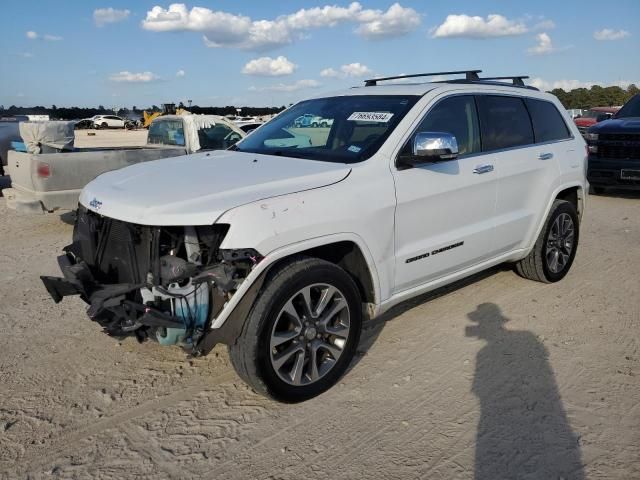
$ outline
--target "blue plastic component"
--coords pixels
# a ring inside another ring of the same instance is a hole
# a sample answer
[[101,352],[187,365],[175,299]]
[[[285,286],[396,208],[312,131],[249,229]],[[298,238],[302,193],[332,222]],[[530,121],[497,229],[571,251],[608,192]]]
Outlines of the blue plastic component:
[[[161,345],[176,345],[190,340],[187,337],[187,329],[199,328],[203,328],[206,322],[209,309],[209,291],[206,284],[201,284],[194,293],[194,287],[190,284],[184,287],[176,287],[170,289],[171,293],[185,295],[185,298],[181,299],[172,298],[173,314],[183,319],[185,323],[185,328],[169,328],[157,330],[156,338]],[[195,317],[195,324],[191,325],[187,324]]]
[[26,146],[24,142],[15,141],[11,141],[11,149],[19,152],[23,152],[26,153],[27,151]]

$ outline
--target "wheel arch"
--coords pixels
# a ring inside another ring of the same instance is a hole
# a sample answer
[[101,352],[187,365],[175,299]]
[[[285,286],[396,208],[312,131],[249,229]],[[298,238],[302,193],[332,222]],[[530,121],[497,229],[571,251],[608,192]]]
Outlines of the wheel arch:
[[380,302],[380,290],[376,267],[370,252],[361,238],[355,234],[343,233],[316,238],[286,246],[269,253],[250,273],[212,323],[212,327],[199,342],[197,350],[204,356],[218,343],[230,344],[235,342],[241,331],[245,320],[269,275],[272,270],[293,258],[303,256],[319,258],[337,265],[344,269],[354,281],[362,297],[364,314],[370,313],[374,305]]
[[581,183],[564,184],[556,188],[550,196],[544,212],[540,219],[532,237],[529,239],[528,246],[516,259],[520,259],[526,257],[534,246],[541,232],[545,225],[554,202],[558,199],[569,201],[575,206],[578,212],[578,217],[581,222],[586,205],[586,193],[585,186]]
[[584,188],[580,185],[575,185],[563,189],[556,194],[555,199],[559,199],[567,201],[573,204],[576,209],[578,213],[578,216],[581,220],[584,211],[585,205],[585,192]]

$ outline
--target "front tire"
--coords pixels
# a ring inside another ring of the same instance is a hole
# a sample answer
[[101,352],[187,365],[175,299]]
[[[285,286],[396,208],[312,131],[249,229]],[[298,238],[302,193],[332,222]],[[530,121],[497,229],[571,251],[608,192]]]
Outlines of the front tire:
[[283,402],[300,402],[316,396],[331,388],[346,371],[354,355],[360,336],[362,320],[360,294],[352,278],[342,269],[334,264],[315,258],[299,257],[280,267],[266,280],[266,286],[256,301],[235,344],[229,346],[230,359],[239,376],[259,393]]
[[579,237],[579,218],[575,207],[571,202],[556,199],[553,204],[544,226],[531,252],[516,264],[516,270],[519,275],[525,278],[545,283],[557,282],[566,276],[574,260],[577,249]]

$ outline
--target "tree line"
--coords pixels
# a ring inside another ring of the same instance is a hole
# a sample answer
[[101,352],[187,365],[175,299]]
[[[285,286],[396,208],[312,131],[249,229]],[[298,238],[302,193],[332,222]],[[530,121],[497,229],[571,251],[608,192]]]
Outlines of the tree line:
[[[634,83],[624,89],[618,86],[603,87],[596,85],[589,88],[579,88],[568,91],[561,89],[554,89],[549,92],[556,96],[567,109],[586,109],[598,106],[621,106],[640,91]],[[96,108],[70,107],[58,108],[55,104],[48,108],[43,106],[27,107],[20,107],[13,105],[6,109],[0,105],[0,115],[48,115],[53,119],[71,120],[91,117],[97,115],[114,114],[114,110],[106,108],[101,105]],[[195,114],[228,115],[238,115],[237,107],[233,106],[217,107],[204,107],[193,105],[187,109]],[[262,116],[275,114],[285,109],[285,106],[277,107],[246,107],[241,107],[240,116]],[[154,112],[162,111],[162,108],[156,105],[144,109],[139,109],[134,105],[132,109],[124,108],[118,109],[116,114],[123,117],[135,119],[142,117],[143,111]],[[178,107],[185,107],[181,102]]]
[[[49,115],[50,119],[71,120],[89,118],[95,115],[117,115],[126,118],[137,119],[143,116],[143,111],[152,112],[161,112],[163,108],[153,104],[150,108],[139,108],[135,106],[131,108],[121,108],[116,110],[107,108],[101,105],[97,107],[57,107],[55,104],[50,107],[41,106],[25,107],[12,105],[6,109],[0,104],[0,116],[23,115]],[[195,105],[187,107],[180,103],[178,108],[186,108],[190,111],[195,114],[228,115],[238,115],[237,108],[240,108],[240,115],[245,116],[264,116],[278,113],[286,108],[285,106],[277,107],[237,107],[233,106],[217,107],[202,107]]]
[[595,85],[590,88],[579,88],[568,91],[561,89],[556,89],[549,91],[561,101],[565,108],[570,109],[586,109],[601,106],[622,106],[632,97],[640,92],[636,85],[632,84],[625,89],[618,86],[603,87]]

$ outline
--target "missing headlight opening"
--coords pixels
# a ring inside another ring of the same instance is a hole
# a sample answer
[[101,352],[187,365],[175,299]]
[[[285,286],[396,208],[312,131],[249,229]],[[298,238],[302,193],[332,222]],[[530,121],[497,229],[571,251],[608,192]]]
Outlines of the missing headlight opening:
[[252,269],[263,257],[253,249],[223,250],[219,248],[229,228],[226,224],[181,227],[156,227],[133,224],[105,217],[80,207],[73,235],[73,242],[58,259],[64,278],[41,277],[51,296],[58,302],[65,296],[77,294],[89,305],[87,312],[91,319],[100,324],[108,334],[117,337],[135,336],[141,342],[148,339],[157,341],[163,345],[180,345],[195,354],[198,342],[210,328],[212,322]]

